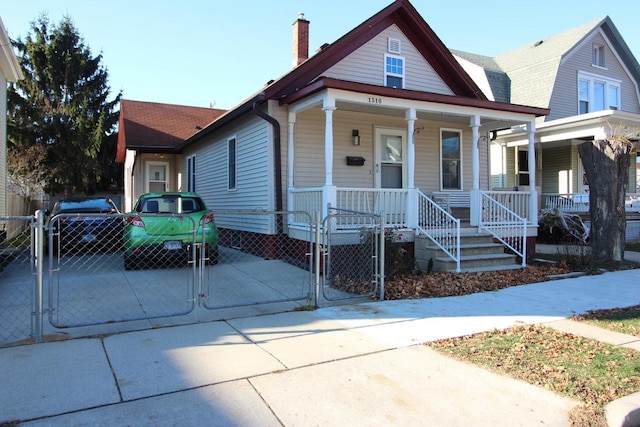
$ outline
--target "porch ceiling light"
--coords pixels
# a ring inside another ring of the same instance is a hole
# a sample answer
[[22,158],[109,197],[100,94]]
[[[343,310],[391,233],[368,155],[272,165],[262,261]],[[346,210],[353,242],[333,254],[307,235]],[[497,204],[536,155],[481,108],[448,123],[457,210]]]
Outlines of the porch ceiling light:
[[355,129],[353,131],[352,129],[353,145],[358,146],[360,145],[360,141],[359,130]]

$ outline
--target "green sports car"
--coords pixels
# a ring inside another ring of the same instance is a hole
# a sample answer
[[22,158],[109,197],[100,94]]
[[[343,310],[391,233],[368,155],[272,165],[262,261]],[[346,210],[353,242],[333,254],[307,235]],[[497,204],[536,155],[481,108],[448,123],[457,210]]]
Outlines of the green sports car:
[[218,243],[219,237],[213,214],[197,194],[182,192],[163,192],[161,193],[149,193],[141,195],[135,205],[132,213],[128,214],[123,238],[124,256],[124,266],[126,270],[140,268],[153,264],[162,266],[170,263],[191,261],[200,259],[200,249],[205,248],[204,259],[209,264],[218,264]]

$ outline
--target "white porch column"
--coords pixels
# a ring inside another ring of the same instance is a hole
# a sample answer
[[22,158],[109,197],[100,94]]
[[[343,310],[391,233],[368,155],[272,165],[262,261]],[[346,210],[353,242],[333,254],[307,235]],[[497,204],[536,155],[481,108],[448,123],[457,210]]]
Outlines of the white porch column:
[[407,145],[407,188],[408,192],[406,204],[406,212],[405,223],[408,228],[417,228],[417,193],[415,187],[415,147],[414,142],[415,122],[417,119],[415,108],[411,108],[406,111],[407,131],[408,138]]
[[470,224],[474,226],[479,226],[482,212],[481,206],[480,185],[479,147],[478,146],[480,135],[479,136],[480,117],[476,115],[471,118],[470,125],[472,132],[472,188],[470,194]]
[[290,191],[294,189],[294,136],[296,117],[296,113],[288,113],[288,127],[287,150],[287,186],[288,190],[287,195],[287,201],[288,211],[294,211],[293,198]]
[[334,106],[328,106],[326,105],[322,108],[325,112],[325,186],[333,186],[333,142],[333,113],[337,108]]
[[535,131],[536,129],[534,120],[527,124],[528,142],[528,162],[529,172],[530,194],[528,218],[528,223],[533,224],[537,224],[538,210],[538,198],[536,186],[536,172],[535,149]]
[[323,109],[325,112],[325,182],[323,190],[323,208],[322,206],[323,217],[327,217],[328,213],[327,205],[330,204],[335,208],[337,205],[337,189],[333,183],[333,150],[334,146],[333,135],[333,113],[336,109],[334,101],[325,99]]

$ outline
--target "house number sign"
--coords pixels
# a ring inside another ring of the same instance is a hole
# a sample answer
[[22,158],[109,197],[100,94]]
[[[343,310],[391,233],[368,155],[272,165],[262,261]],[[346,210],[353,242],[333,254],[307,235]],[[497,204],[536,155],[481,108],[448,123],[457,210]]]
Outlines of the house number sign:
[[368,97],[368,103],[373,104],[381,104],[383,103],[383,99],[379,97]]

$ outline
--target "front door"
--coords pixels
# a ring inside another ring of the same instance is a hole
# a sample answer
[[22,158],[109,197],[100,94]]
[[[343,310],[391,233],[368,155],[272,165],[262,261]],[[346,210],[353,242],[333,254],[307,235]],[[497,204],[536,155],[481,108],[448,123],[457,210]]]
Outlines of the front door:
[[375,168],[376,188],[406,188],[407,182],[406,161],[407,137],[406,130],[385,128],[376,128],[375,133],[376,150],[375,157],[376,161]]

